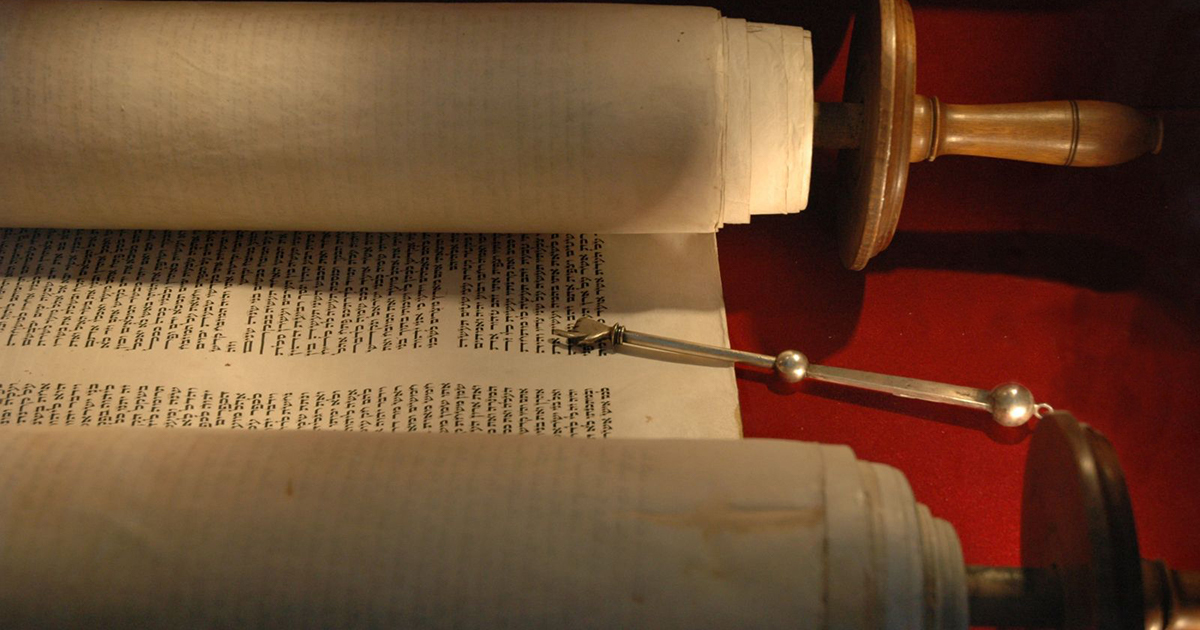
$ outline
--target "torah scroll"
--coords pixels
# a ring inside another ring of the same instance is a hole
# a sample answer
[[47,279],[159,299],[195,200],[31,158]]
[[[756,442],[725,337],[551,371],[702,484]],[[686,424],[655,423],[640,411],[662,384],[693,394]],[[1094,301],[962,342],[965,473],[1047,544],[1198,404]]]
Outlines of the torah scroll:
[[448,436],[297,432],[27,428],[0,431],[0,623],[6,627],[513,628],[785,628],[966,630],[967,593],[960,545],[953,528],[916,501],[902,473],[886,466],[858,461],[847,447],[767,440],[568,440],[543,437]]
[[501,232],[712,232],[725,222],[746,222],[752,214],[796,212],[806,206],[812,142],[812,75],[809,33],[801,28],[745,22],[705,8],[566,4],[510,5],[14,1],[0,4],[0,215],[2,227]]

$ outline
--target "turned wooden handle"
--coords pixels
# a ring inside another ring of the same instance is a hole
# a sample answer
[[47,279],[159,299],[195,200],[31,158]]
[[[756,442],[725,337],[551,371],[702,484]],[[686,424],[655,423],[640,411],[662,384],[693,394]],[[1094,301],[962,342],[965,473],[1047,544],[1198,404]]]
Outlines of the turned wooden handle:
[[1157,153],[1161,147],[1162,135],[1161,119],[1144,114],[1124,105],[1097,101],[1055,101],[990,105],[955,105],[942,103],[935,98],[915,95],[910,161],[932,160],[941,155],[965,155],[998,158],[1065,166],[1106,166],[1125,162],[1148,152]]

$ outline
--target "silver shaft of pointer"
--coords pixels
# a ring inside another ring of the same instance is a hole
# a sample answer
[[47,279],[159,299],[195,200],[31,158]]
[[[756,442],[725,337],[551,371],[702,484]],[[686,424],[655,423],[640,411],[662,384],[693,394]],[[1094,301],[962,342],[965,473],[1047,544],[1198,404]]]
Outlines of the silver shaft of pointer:
[[622,328],[623,333],[621,340],[618,344],[630,345],[697,357],[721,360],[754,366],[765,369],[773,369],[775,365],[775,358],[766,355],[690,342],[661,336],[631,331]]
[[860,389],[881,392],[900,397],[988,411],[997,422],[1005,426],[1019,426],[1046,411],[1052,411],[1049,405],[1036,403],[1028,389],[1018,383],[1006,383],[989,390],[838,367],[810,364],[806,356],[797,351],[787,350],[774,357],[767,355],[719,347],[628,330],[619,324],[610,326],[590,318],[581,318],[568,330],[554,330],[555,334],[561,336],[569,347],[592,347],[607,342],[615,349],[625,344],[670,353],[742,364],[772,370],[783,380],[792,383],[807,379]]

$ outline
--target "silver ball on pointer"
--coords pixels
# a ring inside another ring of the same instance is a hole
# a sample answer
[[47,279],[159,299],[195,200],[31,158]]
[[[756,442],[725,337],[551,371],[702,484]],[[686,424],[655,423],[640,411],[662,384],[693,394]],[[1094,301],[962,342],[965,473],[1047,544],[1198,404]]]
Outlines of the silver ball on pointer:
[[1006,383],[997,386],[990,391],[989,396],[992,406],[992,413],[994,420],[1002,426],[1013,427],[1024,425],[1035,415],[1036,405],[1031,391],[1017,383]]
[[774,369],[781,379],[789,383],[796,383],[802,380],[806,376],[809,365],[809,361],[805,355],[797,351],[791,350],[787,350],[777,355],[774,364]]

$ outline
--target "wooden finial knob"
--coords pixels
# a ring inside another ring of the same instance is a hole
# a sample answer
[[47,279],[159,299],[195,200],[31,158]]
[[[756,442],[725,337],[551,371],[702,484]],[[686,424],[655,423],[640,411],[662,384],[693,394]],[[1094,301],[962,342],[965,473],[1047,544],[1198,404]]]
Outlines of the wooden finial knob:
[[1105,166],[1119,164],[1147,153],[1157,153],[1162,145],[1162,120],[1120,104],[1096,101],[1055,101],[989,105],[956,105],[941,103],[938,99],[917,95],[914,101],[910,161],[933,160],[940,155],[965,155],[1006,159],[1065,166]]

